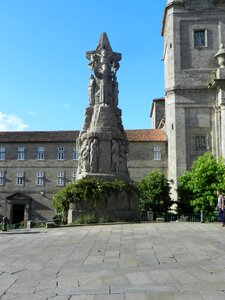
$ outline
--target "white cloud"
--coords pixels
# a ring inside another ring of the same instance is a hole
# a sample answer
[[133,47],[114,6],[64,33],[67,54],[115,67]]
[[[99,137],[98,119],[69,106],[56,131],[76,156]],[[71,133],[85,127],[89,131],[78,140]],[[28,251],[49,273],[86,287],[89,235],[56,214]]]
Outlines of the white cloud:
[[0,131],[23,131],[27,129],[28,127],[28,125],[24,123],[24,121],[18,117],[14,115],[10,114],[8,115],[1,112],[0,113]]

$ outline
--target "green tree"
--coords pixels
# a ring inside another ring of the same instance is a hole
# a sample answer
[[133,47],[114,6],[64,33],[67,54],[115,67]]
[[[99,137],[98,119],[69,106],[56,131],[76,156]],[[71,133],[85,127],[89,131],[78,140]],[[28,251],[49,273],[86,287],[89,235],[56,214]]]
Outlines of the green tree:
[[55,194],[53,204],[55,208],[57,214],[61,214],[62,222],[65,223],[66,223],[67,219],[67,214],[69,209],[69,205],[70,203],[75,201],[76,194],[75,191],[75,187],[74,183],[68,183],[64,188],[60,189],[56,195]]
[[184,173],[179,179],[179,185],[178,192],[179,198],[178,207],[182,208],[181,207],[182,203],[193,207],[195,212],[198,212],[202,209],[207,212],[211,212],[215,210],[216,202],[216,191],[218,190],[225,191],[225,166],[222,158],[216,159],[210,152],[206,152],[195,161],[192,166],[191,170]]
[[169,209],[173,203],[173,202],[170,197],[170,187],[167,179],[164,174],[163,174],[159,171],[157,169],[153,169],[144,179],[140,181],[139,186],[139,204],[141,211],[145,213],[150,210],[154,211],[154,216],[156,217],[161,214],[168,212]]
[[188,171],[179,178],[179,183],[177,193],[178,191],[179,200],[176,202],[177,206],[177,213],[180,215],[185,214],[183,213],[190,214],[194,213],[194,208],[191,204],[191,201],[193,197],[193,193],[188,184],[191,178],[191,172]]

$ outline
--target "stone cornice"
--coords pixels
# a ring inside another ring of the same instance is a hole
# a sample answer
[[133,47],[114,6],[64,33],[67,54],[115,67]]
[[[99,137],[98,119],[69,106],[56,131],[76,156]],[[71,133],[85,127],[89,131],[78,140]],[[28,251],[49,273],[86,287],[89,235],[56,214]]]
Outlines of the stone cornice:
[[164,9],[162,24],[161,34],[162,36],[164,35],[164,31],[166,19],[166,17],[168,9],[169,9],[174,6],[176,5],[180,5],[184,6],[184,4],[182,0],[174,0],[174,2],[167,4]]
[[192,87],[183,87],[179,86],[178,88],[178,86],[176,87],[165,89],[165,95],[176,92],[186,91],[190,92],[189,91],[197,92],[198,90],[199,92],[206,91],[208,90],[208,86],[204,86]]

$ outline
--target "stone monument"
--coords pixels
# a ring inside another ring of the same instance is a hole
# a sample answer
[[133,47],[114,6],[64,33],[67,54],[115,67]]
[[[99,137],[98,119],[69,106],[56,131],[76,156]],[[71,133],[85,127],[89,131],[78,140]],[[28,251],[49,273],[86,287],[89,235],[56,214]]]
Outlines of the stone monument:
[[84,124],[77,141],[77,147],[79,152],[77,175],[77,179],[92,177],[108,180],[115,179],[121,179],[127,181],[130,179],[127,166],[128,141],[124,135],[124,131],[121,116],[121,111],[118,107],[118,83],[116,74],[119,68],[119,63],[122,54],[113,52],[106,33],[102,33],[99,40],[96,50],[87,52],[85,57],[90,61],[89,66],[93,73],[89,78],[88,89],[89,106],[86,108]]
[[[77,180],[82,179],[95,178],[106,181],[121,180],[129,183],[130,179],[127,164],[128,142],[124,134],[121,116],[121,111],[118,107],[118,84],[116,74],[119,68],[119,63],[122,54],[113,52],[106,33],[102,33],[99,40],[96,50],[87,52],[86,56],[90,62],[89,66],[93,73],[89,78],[88,91],[89,104],[85,111],[85,115],[84,124],[77,140],[77,148],[79,153],[77,175]],[[138,206],[137,194],[133,192],[128,192],[124,190],[118,192],[111,192],[109,196],[95,205],[93,205],[91,200],[85,202],[84,200],[71,205],[68,215],[68,223],[72,223],[75,218],[83,214],[92,213],[102,216],[107,216],[109,220],[136,220],[140,218]]]

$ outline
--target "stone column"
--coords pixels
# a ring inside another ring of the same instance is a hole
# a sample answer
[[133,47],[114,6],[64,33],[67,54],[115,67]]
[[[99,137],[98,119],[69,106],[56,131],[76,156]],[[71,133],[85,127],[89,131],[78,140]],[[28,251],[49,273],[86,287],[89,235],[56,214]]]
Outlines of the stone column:
[[220,42],[219,51],[216,53],[215,58],[217,59],[219,67],[217,70],[216,74],[216,78],[214,80],[214,84],[217,90],[217,104],[220,111],[220,138],[221,150],[221,154],[225,159],[225,48],[224,44],[225,42],[224,38],[225,38],[222,34],[223,30],[221,30],[221,28],[225,28],[225,24],[220,22],[219,27],[219,32]]
[[218,94],[218,100],[220,107],[220,133],[221,141],[220,139],[221,149],[221,154],[224,159],[225,157],[225,88],[221,89],[219,89]]

